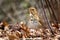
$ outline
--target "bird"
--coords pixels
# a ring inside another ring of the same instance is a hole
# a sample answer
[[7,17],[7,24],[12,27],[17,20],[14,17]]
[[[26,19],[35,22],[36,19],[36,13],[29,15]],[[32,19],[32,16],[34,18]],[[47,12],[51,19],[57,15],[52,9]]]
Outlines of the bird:
[[38,28],[42,25],[43,25],[43,23],[40,18],[36,9],[37,8],[31,7],[29,9],[29,15],[30,17],[27,25],[28,25],[29,28],[37,29]]
[[29,13],[33,15],[35,19],[40,20],[38,14],[37,10],[35,9],[37,8],[31,7],[29,9]]

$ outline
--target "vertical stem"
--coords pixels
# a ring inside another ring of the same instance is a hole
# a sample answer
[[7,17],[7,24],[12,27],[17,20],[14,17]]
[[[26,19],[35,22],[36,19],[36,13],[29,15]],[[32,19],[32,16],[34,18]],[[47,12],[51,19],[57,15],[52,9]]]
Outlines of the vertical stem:
[[44,13],[43,14],[47,24],[48,24],[48,27],[53,35],[54,35],[53,31],[51,27],[52,27],[46,15],[46,13],[44,9],[44,6],[42,0],[40,0],[42,8]]
[[57,24],[58,27],[58,21],[54,13],[55,13],[55,11],[53,5],[48,1],[50,0],[46,0],[48,3],[52,11],[52,14],[56,23],[54,24]]
[[50,14],[50,16],[52,20],[50,21],[54,20],[52,19],[53,17],[52,12],[48,2],[46,1],[48,0],[45,0],[46,5]]

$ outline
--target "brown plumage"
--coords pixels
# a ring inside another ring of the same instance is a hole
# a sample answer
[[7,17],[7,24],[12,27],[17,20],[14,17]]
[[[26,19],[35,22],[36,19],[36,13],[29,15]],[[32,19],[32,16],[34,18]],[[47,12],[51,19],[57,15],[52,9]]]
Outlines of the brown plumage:
[[34,17],[36,19],[39,21],[40,20],[38,14],[37,10],[35,9],[37,8],[31,7],[29,9],[29,13],[31,13]]
[[37,11],[36,8],[32,7],[29,8],[29,13],[33,15],[35,19],[39,22],[40,25],[44,26],[42,21],[39,16]]

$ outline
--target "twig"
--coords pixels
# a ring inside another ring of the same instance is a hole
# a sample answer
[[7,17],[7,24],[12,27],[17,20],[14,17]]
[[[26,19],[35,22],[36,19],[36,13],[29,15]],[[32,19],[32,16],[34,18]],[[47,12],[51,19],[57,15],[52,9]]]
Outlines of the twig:
[[48,28],[49,28],[52,34],[53,36],[54,34],[54,33],[51,27],[52,27],[46,15],[46,13],[44,9],[44,6],[42,0],[40,0],[42,8],[44,13],[43,14],[47,24],[48,24]]

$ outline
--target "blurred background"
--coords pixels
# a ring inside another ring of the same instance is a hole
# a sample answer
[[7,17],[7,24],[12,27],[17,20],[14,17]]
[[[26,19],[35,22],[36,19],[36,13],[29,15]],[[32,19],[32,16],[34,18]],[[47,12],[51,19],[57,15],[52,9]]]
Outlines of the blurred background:
[[[0,0],[0,21],[6,20],[6,21],[10,23],[14,23],[23,21],[27,23],[29,18],[29,13],[28,9],[31,7],[35,7],[37,10],[39,14],[39,16],[43,22],[45,19],[43,14],[45,9],[46,16],[47,15],[48,19],[51,23],[52,22],[58,23],[56,22],[60,23],[60,0],[48,0],[50,1],[46,3],[47,0]],[[50,4],[50,5],[49,6],[49,4]]]

